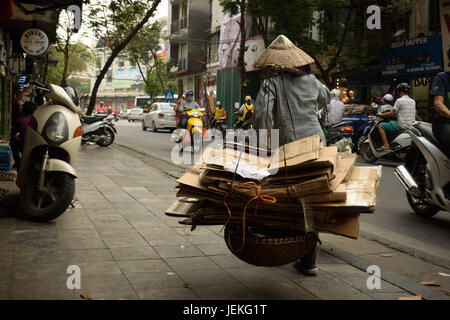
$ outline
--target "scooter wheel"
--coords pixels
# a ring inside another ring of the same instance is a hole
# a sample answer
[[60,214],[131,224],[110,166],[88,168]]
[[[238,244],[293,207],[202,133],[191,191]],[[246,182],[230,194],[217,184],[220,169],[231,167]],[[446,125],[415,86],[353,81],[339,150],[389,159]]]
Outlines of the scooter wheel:
[[407,199],[409,204],[416,214],[422,217],[426,218],[430,218],[437,214],[440,210],[440,208],[438,207],[423,201],[421,201],[410,194],[410,193],[406,192]]
[[364,160],[368,163],[374,163],[377,159],[373,154],[373,153],[369,144],[367,143],[363,143],[361,149],[361,154]]
[[106,137],[105,139],[101,139],[98,141],[97,142],[98,145],[102,147],[106,147],[110,145],[114,142],[115,136],[115,135],[113,131],[109,126],[108,128],[107,126],[105,135]]
[[[75,184],[74,177],[66,173],[58,172],[51,172],[46,174],[44,185],[45,192],[37,191],[35,183],[28,183],[22,188],[19,197],[20,206],[25,215],[31,220],[39,222],[46,222],[54,219],[60,216],[70,206],[75,194]],[[38,179],[33,179],[34,182]]]

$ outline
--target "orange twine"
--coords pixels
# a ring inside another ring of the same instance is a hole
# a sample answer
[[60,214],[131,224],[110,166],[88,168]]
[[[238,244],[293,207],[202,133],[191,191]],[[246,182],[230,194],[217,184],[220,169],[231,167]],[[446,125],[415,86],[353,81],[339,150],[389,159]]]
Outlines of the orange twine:
[[224,204],[226,207],[228,212],[228,216],[227,220],[220,231],[221,233],[231,219],[231,211],[226,201],[227,197],[231,194],[233,190],[237,190],[245,185],[253,185],[256,190],[256,195],[249,200],[245,205],[242,217],[243,234],[242,247],[235,251],[234,250],[231,245],[230,238],[230,234],[227,240],[230,248],[233,252],[237,252],[243,249],[245,242],[245,225],[247,208],[250,203],[254,200],[258,200],[257,204],[255,208],[255,216],[258,208],[259,200],[261,200],[265,203],[270,203],[274,204],[277,201],[275,197],[267,195],[261,195],[261,185],[258,185],[254,182],[250,181],[238,185],[231,190],[224,198]]

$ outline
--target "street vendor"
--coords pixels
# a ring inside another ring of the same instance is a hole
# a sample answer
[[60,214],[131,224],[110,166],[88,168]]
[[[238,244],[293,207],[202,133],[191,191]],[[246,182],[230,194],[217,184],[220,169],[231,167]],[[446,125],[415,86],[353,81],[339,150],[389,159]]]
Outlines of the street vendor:
[[[320,136],[324,145],[326,141],[316,113],[317,107],[329,104],[331,97],[330,91],[311,73],[309,64],[314,63],[314,59],[293,44],[287,37],[280,35],[262,54],[255,63],[255,67],[271,71],[272,76],[265,81],[256,98],[254,116],[254,129],[279,129],[279,146],[316,134]],[[316,275],[318,271],[316,264],[316,246],[308,254],[295,263],[295,268],[306,275]]]

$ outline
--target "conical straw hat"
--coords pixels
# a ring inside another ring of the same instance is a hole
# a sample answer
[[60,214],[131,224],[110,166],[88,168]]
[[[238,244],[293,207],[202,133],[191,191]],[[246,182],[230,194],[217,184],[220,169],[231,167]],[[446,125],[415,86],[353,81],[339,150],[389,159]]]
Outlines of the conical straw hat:
[[290,69],[307,65],[314,63],[314,59],[302,50],[295,46],[288,38],[283,35],[280,35],[265,50],[255,62],[254,65],[257,68],[263,68],[271,66],[277,66],[285,68]]

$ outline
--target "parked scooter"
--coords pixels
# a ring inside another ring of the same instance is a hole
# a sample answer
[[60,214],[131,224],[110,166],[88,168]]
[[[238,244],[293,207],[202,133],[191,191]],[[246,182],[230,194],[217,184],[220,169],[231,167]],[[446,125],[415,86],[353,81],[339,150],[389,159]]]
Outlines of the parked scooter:
[[362,143],[361,150],[361,154],[364,160],[368,163],[373,163],[377,160],[382,158],[397,161],[404,161],[407,152],[411,144],[411,136],[404,130],[393,133],[387,133],[387,137],[390,145],[390,150],[377,151],[378,148],[382,146],[383,143],[379,134],[378,125],[385,119],[377,116],[369,116],[369,122],[370,126],[367,130],[367,139]]
[[61,215],[71,203],[75,193],[75,179],[78,175],[72,166],[77,156],[81,142],[82,129],[79,116],[82,110],[78,107],[78,97],[76,91],[69,87],[64,88],[54,85],[46,86],[37,82],[32,83],[45,94],[54,104],[39,106],[31,118],[26,133],[21,163],[16,182],[17,186],[20,188],[19,201],[21,207],[26,216],[32,220],[44,222],[54,219]]
[[348,121],[346,122],[342,122],[326,127],[323,129],[325,137],[327,142],[327,146],[334,145],[343,139],[347,141],[348,146],[353,150],[353,144],[352,140],[353,132],[352,121]]
[[115,139],[116,134],[117,136],[117,131],[113,123],[113,116],[101,115],[96,115],[92,116],[83,116],[81,119],[83,133],[82,136],[82,143],[90,142],[94,142],[101,146],[105,147],[111,145]]
[[431,123],[422,122],[415,122],[407,132],[412,139],[412,145],[406,157],[405,166],[401,165],[396,168],[394,172],[397,177],[405,188],[408,202],[415,213],[423,217],[431,217],[441,210],[450,212],[450,150],[437,141],[433,136]]
[[194,152],[200,151],[202,146],[203,140],[203,123],[202,118],[204,114],[201,110],[193,109],[186,112],[188,119],[187,125],[187,129],[178,129],[172,132],[171,141],[178,143],[184,143],[185,145],[189,144]]

